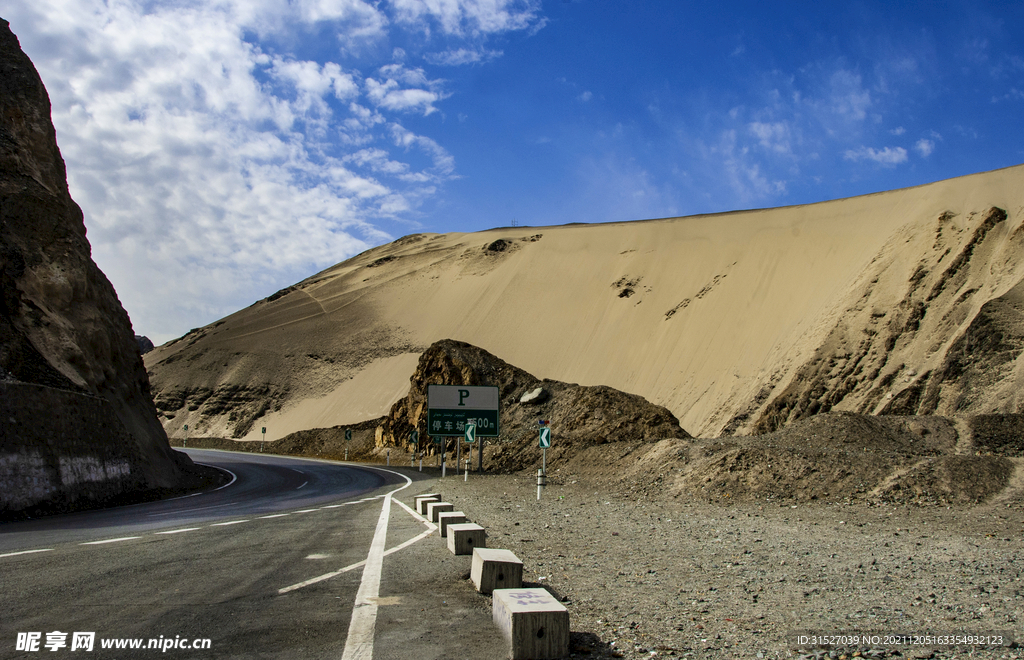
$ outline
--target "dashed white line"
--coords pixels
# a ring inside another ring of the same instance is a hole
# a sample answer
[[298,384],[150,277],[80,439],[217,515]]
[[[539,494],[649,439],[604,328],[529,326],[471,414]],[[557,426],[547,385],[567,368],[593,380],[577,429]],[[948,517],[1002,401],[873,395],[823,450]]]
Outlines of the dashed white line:
[[301,513],[314,512],[320,510],[318,509],[309,509],[305,510],[300,510],[293,512],[296,513]]
[[226,526],[249,522],[249,520],[239,520],[217,523],[212,524],[209,526]]
[[192,528],[186,528],[166,531],[158,532],[154,534],[163,535],[168,535],[197,530],[202,528],[198,527],[194,527]]
[[86,542],[80,543],[80,545],[96,545],[119,542],[124,541],[137,539],[142,537],[136,536],[132,536],[128,537],[123,537],[111,539],[102,540],[98,541]]
[[7,557],[29,554],[45,552],[51,551],[54,549],[33,549],[35,550],[30,550],[14,552],[4,554],[0,554],[0,558]]
[[285,513],[281,513],[279,514],[274,514],[265,516],[261,516],[260,519],[269,519],[287,516],[291,514]]
[[298,487],[297,486],[296,490],[300,489],[304,487],[308,484],[308,481],[306,481]]

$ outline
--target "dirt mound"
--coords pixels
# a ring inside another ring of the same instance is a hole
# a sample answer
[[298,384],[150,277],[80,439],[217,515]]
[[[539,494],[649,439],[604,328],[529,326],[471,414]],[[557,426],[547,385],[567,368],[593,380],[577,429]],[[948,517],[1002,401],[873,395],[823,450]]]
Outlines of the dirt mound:
[[619,442],[575,452],[548,453],[551,472],[561,482],[576,480],[611,484],[633,497],[692,499],[721,503],[740,501],[824,501],[843,502],[860,501],[921,504],[968,505],[987,501],[1007,487],[1014,473],[1014,462],[1003,456],[957,454],[958,435],[953,421],[942,417],[873,416],[846,412],[831,412],[796,422],[772,433],[755,436],[681,440],[672,439],[653,444]]
[[952,420],[940,417],[873,416],[835,411],[793,423],[773,433],[741,438],[712,440],[699,444],[691,454],[694,463],[676,486],[680,493],[696,494],[710,499],[727,498],[817,500],[868,500],[944,504],[969,504],[983,501],[1004,489],[1013,473],[1013,464],[1003,457],[955,455],[958,436]]
[[[394,404],[377,433],[377,447],[393,446],[412,451],[407,439],[413,429],[419,429],[422,439],[426,438],[427,384],[498,386],[500,401],[500,438],[492,446],[488,464],[496,470],[517,470],[533,464],[534,452],[524,452],[525,448],[537,445],[538,419],[547,420],[553,430],[557,447],[555,454],[571,453],[589,446],[621,441],[650,442],[666,438],[686,438],[690,437],[679,425],[678,419],[664,407],[653,405],[642,397],[603,386],[583,386],[538,378],[473,345],[448,339],[436,342],[423,353],[412,377],[409,394]],[[543,390],[534,403],[520,403],[524,395],[539,388]],[[448,451],[455,447],[455,438],[448,438]],[[423,441],[422,446],[433,452],[435,445]]]
[[981,453],[989,453],[1005,456],[1019,457],[1024,456],[1024,415],[1018,414],[989,414],[975,416],[968,421],[975,450]]

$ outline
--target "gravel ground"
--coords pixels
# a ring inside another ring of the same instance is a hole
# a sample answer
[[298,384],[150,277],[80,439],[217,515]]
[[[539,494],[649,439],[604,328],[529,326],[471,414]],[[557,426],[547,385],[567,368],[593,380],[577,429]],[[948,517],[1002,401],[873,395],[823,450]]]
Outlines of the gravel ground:
[[[545,586],[565,602],[571,614],[573,657],[811,658],[876,657],[939,658],[1024,658],[1024,651],[1008,640],[1003,647],[900,645],[884,639],[885,634],[1004,634],[1024,644],[1024,509],[1016,502],[966,508],[857,503],[744,502],[721,505],[608,489],[566,472],[553,474],[540,502],[536,498],[536,479],[532,474],[450,476],[435,483],[444,497],[489,531],[488,547],[512,549],[524,562],[524,581]],[[795,632],[823,635],[879,634],[880,640],[840,640],[828,649],[798,644]]]

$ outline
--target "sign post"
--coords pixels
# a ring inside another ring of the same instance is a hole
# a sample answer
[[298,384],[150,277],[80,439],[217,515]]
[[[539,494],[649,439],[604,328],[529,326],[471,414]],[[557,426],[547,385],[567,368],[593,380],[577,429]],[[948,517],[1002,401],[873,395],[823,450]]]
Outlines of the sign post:
[[416,455],[419,449],[419,431],[414,429],[410,434],[410,444],[415,445],[415,449],[411,457],[411,467],[415,467],[415,463]]
[[352,435],[351,429],[346,429],[345,432],[346,449],[345,452],[345,460],[348,461],[349,445]]
[[186,423],[184,426],[185,437],[183,443],[183,448],[188,446],[187,445],[187,441],[188,433],[187,435],[188,430],[188,426]]
[[551,446],[551,429],[546,426],[547,420],[540,420],[539,439],[539,447],[542,448],[542,468],[538,471],[537,494],[537,499],[540,500],[542,488],[546,485],[546,449]]
[[465,468],[464,481],[468,481],[468,470],[472,460],[472,449],[476,439],[476,425],[475,420],[465,423],[465,433],[464,435],[466,443],[469,445],[468,449],[469,453],[466,461]]
[[260,448],[261,453],[263,452],[264,444],[265,443],[266,427],[262,427],[262,431],[261,450]]

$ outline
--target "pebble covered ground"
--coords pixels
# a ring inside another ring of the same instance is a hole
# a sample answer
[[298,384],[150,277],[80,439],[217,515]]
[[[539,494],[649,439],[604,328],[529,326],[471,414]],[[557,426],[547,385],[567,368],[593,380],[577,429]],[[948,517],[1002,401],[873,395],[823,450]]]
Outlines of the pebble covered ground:
[[[488,547],[509,548],[524,561],[524,581],[545,586],[566,603],[571,615],[573,657],[794,658],[1024,658],[1024,600],[1024,511],[1018,506],[995,505],[960,508],[882,504],[766,501],[719,505],[606,488],[564,473],[553,473],[539,503],[535,478],[530,474],[450,476],[436,483],[444,498],[488,530]],[[1003,635],[1003,646],[920,644],[900,644],[886,635],[950,635]],[[836,637],[831,645],[800,644],[796,634]]]

